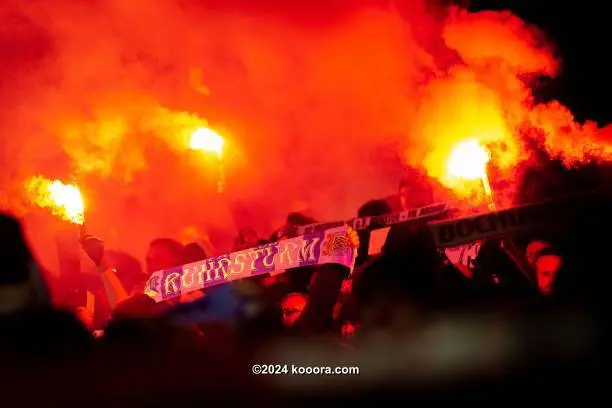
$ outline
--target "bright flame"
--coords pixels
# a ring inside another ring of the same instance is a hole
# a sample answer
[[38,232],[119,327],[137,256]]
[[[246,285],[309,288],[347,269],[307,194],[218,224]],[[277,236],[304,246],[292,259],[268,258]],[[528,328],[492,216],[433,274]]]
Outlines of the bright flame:
[[492,190],[489,181],[486,166],[490,159],[489,151],[475,139],[471,139],[458,143],[452,150],[447,165],[448,173],[453,176],[472,181],[476,180],[480,180],[488,203],[489,209],[494,211],[496,207],[493,198]]
[[218,157],[221,157],[223,148],[225,142],[223,138],[213,130],[209,128],[204,127],[200,127],[194,131],[191,135],[189,146],[192,150],[197,150],[216,153]]
[[477,180],[486,175],[486,166],[490,159],[490,155],[486,148],[479,144],[477,140],[472,139],[458,143],[452,150],[447,165],[448,172],[453,176],[469,180]]
[[84,202],[79,188],[73,184],[64,184],[58,180],[52,181],[43,177],[38,176],[33,178],[26,184],[26,188],[32,199],[35,204],[42,208],[50,208],[53,214],[73,223],[80,225],[84,224]]

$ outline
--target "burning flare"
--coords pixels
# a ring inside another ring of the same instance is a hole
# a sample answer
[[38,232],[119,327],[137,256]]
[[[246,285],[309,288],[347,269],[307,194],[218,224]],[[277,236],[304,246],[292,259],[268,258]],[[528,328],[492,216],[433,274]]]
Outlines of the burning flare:
[[490,155],[487,149],[474,139],[470,139],[459,143],[452,149],[447,165],[447,170],[452,176],[461,178],[465,180],[481,180],[483,189],[487,199],[490,209],[494,211],[495,207],[492,195],[492,190],[488,179],[487,170],[487,165],[490,159]]
[[478,141],[473,139],[458,143],[452,150],[447,165],[448,172],[453,176],[469,180],[477,180],[482,178],[486,173],[486,166],[490,159],[490,155],[486,148],[481,145]]
[[216,153],[219,158],[221,158],[223,149],[225,142],[221,136],[212,129],[204,127],[200,127],[193,132],[190,139],[189,145],[190,149]]
[[58,180],[50,180],[40,176],[36,176],[26,183],[26,189],[32,200],[35,204],[42,208],[49,208],[53,214],[75,224],[82,225],[84,222],[84,202],[78,186],[71,184],[64,184]]
[[222,160],[222,153],[225,141],[220,135],[210,128],[204,127],[198,127],[191,135],[189,146],[191,149],[199,151],[215,153],[219,159],[218,163],[219,169],[218,183],[218,192],[221,193],[225,190],[225,172]]

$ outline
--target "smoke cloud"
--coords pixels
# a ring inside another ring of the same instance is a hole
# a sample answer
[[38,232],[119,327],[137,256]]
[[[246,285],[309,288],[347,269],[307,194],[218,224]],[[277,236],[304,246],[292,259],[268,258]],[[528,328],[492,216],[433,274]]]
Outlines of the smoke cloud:
[[[515,132],[526,123],[538,123],[539,128],[552,129],[560,121],[573,125],[573,117],[561,106],[535,106],[528,85],[537,75],[555,75],[559,66],[542,34],[509,13],[472,13],[439,2],[354,0],[263,1],[235,0],[144,0],[32,1],[4,0],[0,6],[0,97],[5,108],[0,114],[0,148],[5,171],[0,176],[0,185],[7,194],[1,201],[13,210],[23,210],[26,199],[20,191],[25,179],[39,174],[76,181],[85,193],[88,229],[105,237],[111,246],[123,248],[142,258],[147,242],[157,236],[175,236],[188,227],[221,243],[219,250],[225,251],[237,228],[250,225],[264,235],[281,224],[288,211],[305,210],[321,221],[354,216],[358,206],[369,199],[393,194],[404,166],[424,167],[433,178],[442,177],[441,162],[454,141],[474,135],[486,143],[500,144],[499,169],[510,169],[522,153]],[[187,148],[185,132],[195,123],[206,123],[225,137],[227,142],[222,168],[215,159],[195,154]],[[217,178],[225,177],[225,192],[217,192]],[[44,229],[38,217],[32,227]]]

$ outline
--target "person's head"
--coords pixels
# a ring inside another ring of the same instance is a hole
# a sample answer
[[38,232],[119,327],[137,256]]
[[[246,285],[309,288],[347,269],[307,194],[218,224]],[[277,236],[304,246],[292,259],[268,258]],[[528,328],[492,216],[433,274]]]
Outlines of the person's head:
[[413,208],[417,208],[433,204],[433,190],[426,177],[418,172],[410,172],[400,180],[399,189],[398,193],[403,210],[407,210]]
[[304,309],[308,300],[307,296],[300,293],[294,292],[287,295],[282,299],[281,304],[283,323],[284,327],[291,327],[299,317]]
[[188,263],[197,262],[206,259],[206,253],[204,249],[198,244],[194,242],[188,244],[184,247],[183,254],[183,263],[187,264]]
[[529,242],[526,248],[525,254],[528,261],[531,266],[535,269],[535,263],[537,258],[542,251],[546,249],[552,248],[552,244],[544,240],[536,239]]
[[304,214],[299,212],[293,212],[288,214],[286,222],[291,225],[296,226],[303,226],[311,224],[316,223],[315,219]]
[[558,272],[562,265],[562,259],[560,255],[551,249],[547,249],[540,252],[539,256],[535,259],[535,267],[539,292],[540,291],[543,295],[550,295]]
[[526,257],[536,274],[538,289],[542,294],[547,295],[551,293],[558,270],[562,267],[562,259],[559,253],[553,249],[552,245],[548,242],[543,240],[533,240],[527,245],[526,252]]
[[137,259],[122,251],[114,251],[110,250],[105,252],[105,259],[109,266],[117,270],[117,275],[125,288],[129,291],[133,288],[140,286],[147,276],[144,272],[140,263]]
[[271,241],[284,240],[282,239],[292,238],[296,236],[296,231],[297,227],[313,224],[317,222],[314,218],[308,216],[302,213],[297,212],[293,212],[288,214],[285,225],[281,228],[271,237]]
[[160,238],[154,240],[150,243],[146,258],[147,273],[150,274],[156,271],[181,265],[183,258],[183,246],[178,242],[169,238]]
[[358,210],[358,217],[374,216],[378,216],[392,213],[392,208],[386,200],[370,200],[361,206]]

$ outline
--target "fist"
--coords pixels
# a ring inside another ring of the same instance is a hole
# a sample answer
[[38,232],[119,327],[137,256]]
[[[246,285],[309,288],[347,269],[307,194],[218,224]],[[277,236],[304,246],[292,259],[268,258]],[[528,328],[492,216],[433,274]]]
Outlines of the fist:
[[104,243],[102,239],[91,235],[85,235],[80,241],[82,247],[85,252],[92,261],[99,267],[104,257],[105,248],[104,247]]

